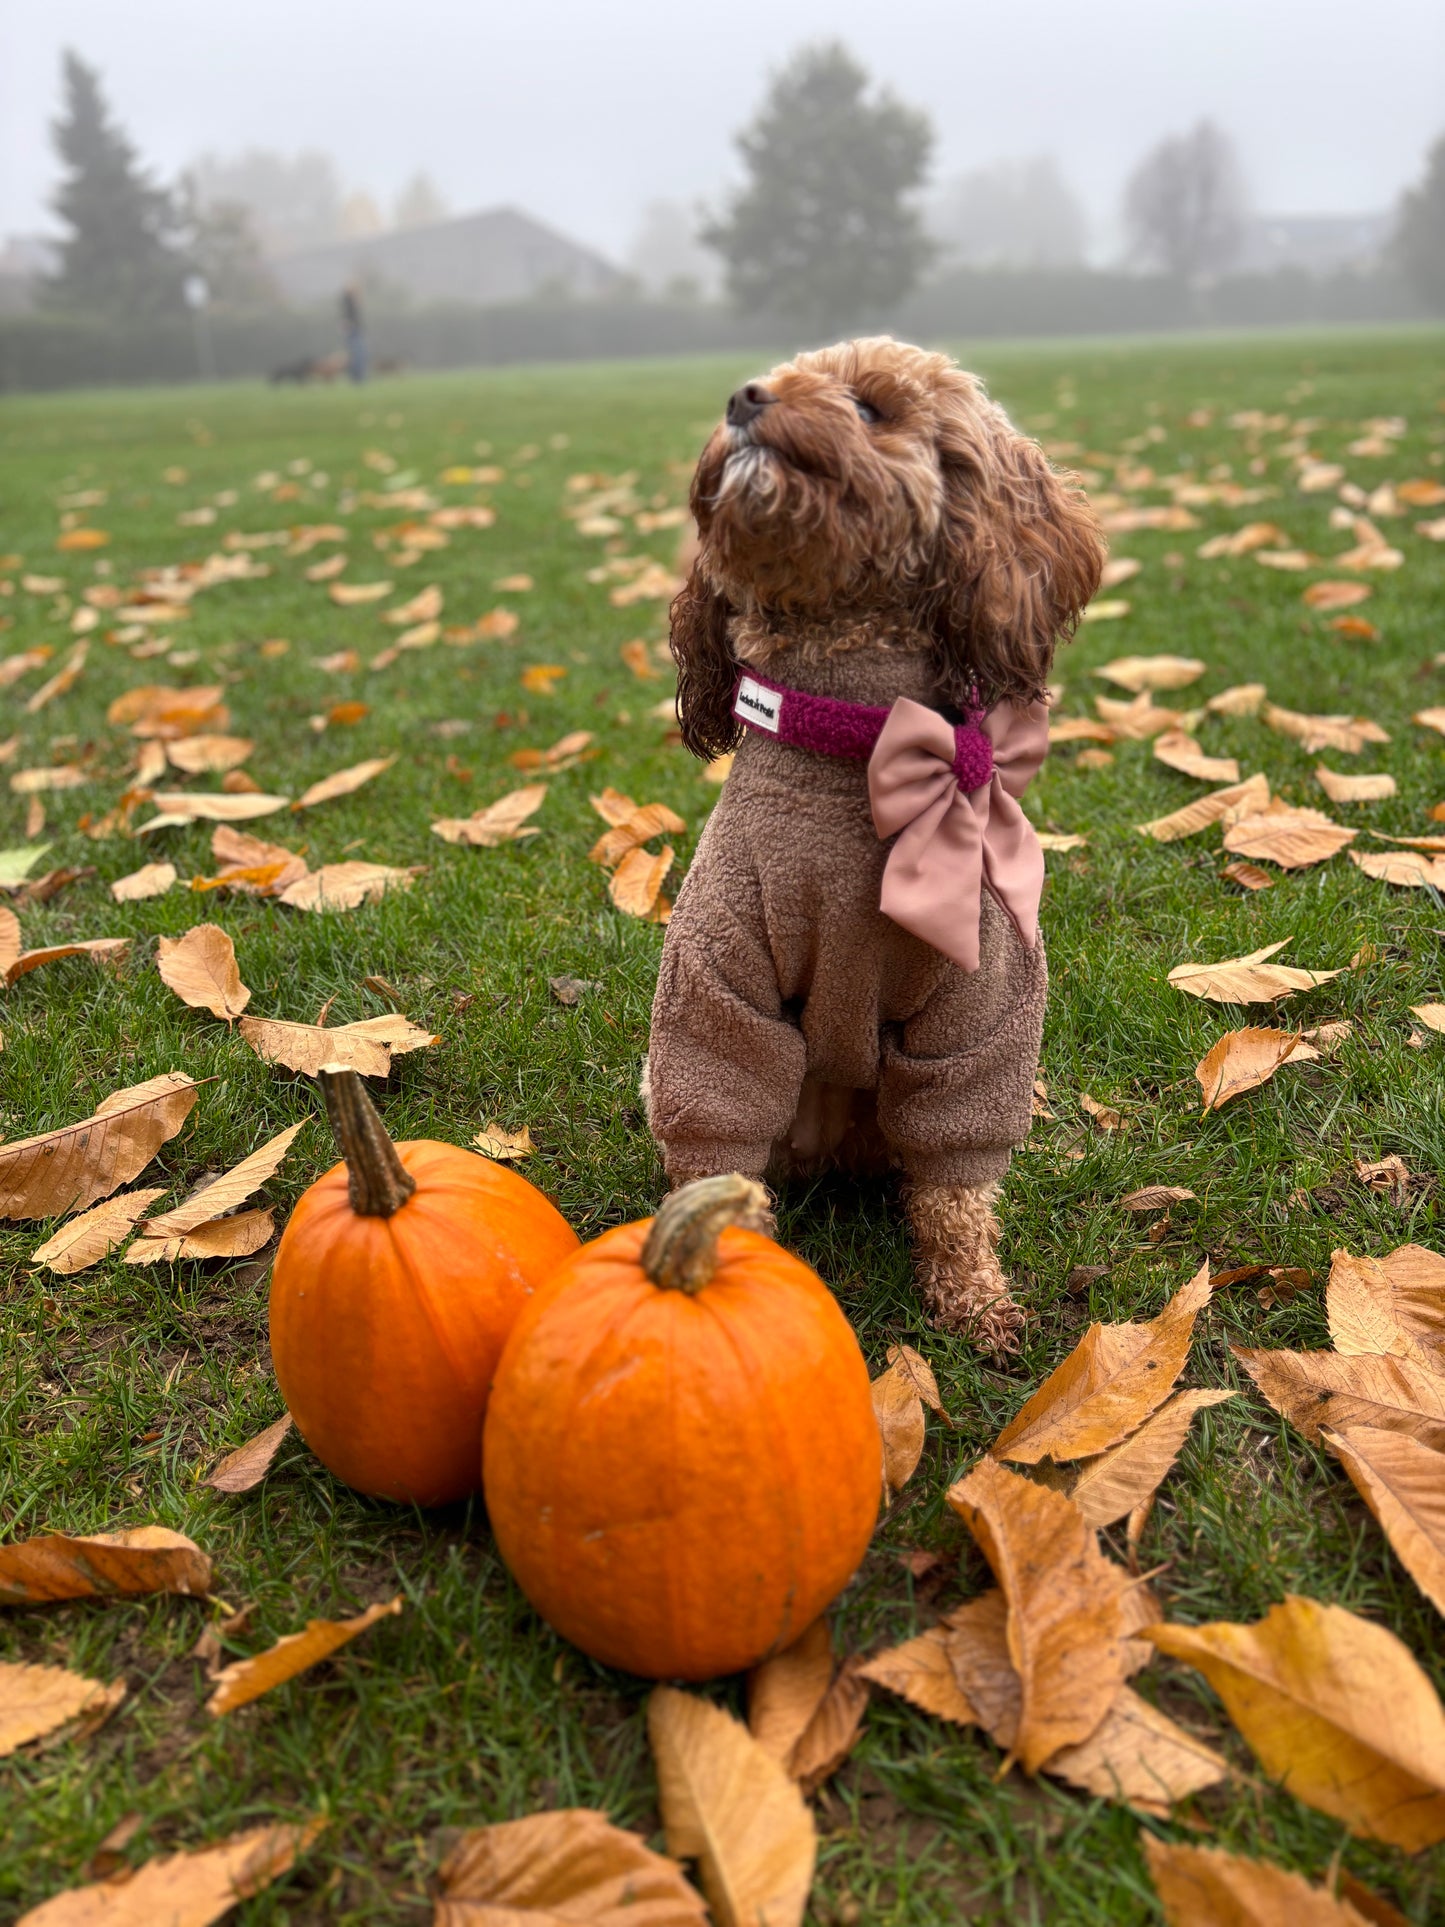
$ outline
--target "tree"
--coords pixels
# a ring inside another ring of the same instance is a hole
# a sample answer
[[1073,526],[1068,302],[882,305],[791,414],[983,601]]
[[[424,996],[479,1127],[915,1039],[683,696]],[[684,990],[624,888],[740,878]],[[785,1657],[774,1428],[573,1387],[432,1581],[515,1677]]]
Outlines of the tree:
[[207,208],[227,204],[245,207],[264,255],[273,256],[329,245],[342,239],[343,189],[334,163],[324,153],[309,151],[288,155],[265,149],[252,149],[234,157],[201,156],[192,167],[198,202]]
[[1445,314],[1445,135],[1440,136],[1428,152],[1423,180],[1402,195],[1390,249],[1396,266],[1431,311]]
[[929,120],[885,90],[868,97],[869,76],[840,43],[804,47],[777,73],[756,116],[735,140],[751,178],[733,198],[724,217],[706,226],[699,237],[723,258],[730,296],[743,309],[779,312],[818,328],[846,325],[871,308],[903,297],[915,284],[934,252],[911,196],[924,179],[934,140]]
[[931,209],[930,226],[943,251],[954,259],[974,266],[1019,268],[1072,267],[1083,261],[1087,226],[1084,210],[1051,158],[1041,157],[1017,161],[1002,161],[954,179],[938,194]]
[[239,201],[202,201],[193,174],[182,177],[179,200],[186,238],[185,252],[190,269],[204,278],[210,305],[249,312],[279,304],[279,292],[265,260],[249,209]]
[[133,145],[109,115],[97,72],[68,50],[63,56],[64,112],[51,126],[55,145],[68,172],[52,204],[71,232],[59,244],[60,265],[48,283],[47,297],[53,304],[134,319],[182,309],[187,263],[175,245],[178,218],[172,196],[143,173]]
[[451,210],[428,174],[419,171],[397,197],[394,210],[394,223],[397,228],[412,228],[435,224],[446,219]]
[[714,255],[698,240],[700,212],[674,200],[658,199],[646,204],[627,255],[627,265],[648,292],[677,300],[715,295],[718,281],[718,264]]
[[1192,282],[1225,270],[1237,256],[1242,238],[1246,196],[1234,144],[1218,127],[1203,119],[1189,133],[1165,138],[1141,160],[1126,186],[1124,216],[1134,259]]

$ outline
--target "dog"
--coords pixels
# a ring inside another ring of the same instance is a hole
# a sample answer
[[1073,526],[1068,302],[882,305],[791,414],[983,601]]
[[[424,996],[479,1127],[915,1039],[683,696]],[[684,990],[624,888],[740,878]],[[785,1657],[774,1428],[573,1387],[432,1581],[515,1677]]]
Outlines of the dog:
[[816,1169],[900,1170],[925,1313],[995,1355],[1017,1350],[1023,1317],[999,1258],[996,1199],[1012,1150],[1029,1132],[1048,975],[1036,922],[1044,859],[1017,799],[1047,749],[1046,689],[1056,644],[1071,635],[1099,583],[1106,543],[1085,496],[951,358],[878,336],[803,354],[738,389],[699,459],[690,494],[699,547],[670,615],[682,740],[700,758],[737,754],[671,914],[655,993],[646,1077],[648,1116],[671,1184],[728,1170],[771,1180]]

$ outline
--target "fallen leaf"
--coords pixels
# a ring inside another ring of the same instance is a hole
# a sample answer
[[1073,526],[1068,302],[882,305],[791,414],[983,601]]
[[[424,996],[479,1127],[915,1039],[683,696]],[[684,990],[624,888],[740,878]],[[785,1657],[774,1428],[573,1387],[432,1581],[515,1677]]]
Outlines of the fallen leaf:
[[1126,703],[1101,696],[1095,698],[1095,706],[1100,716],[1111,728],[1115,735],[1130,740],[1146,740],[1164,731],[1180,728],[1182,719],[1179,712],[1154,705],[1152,692],[1146,690],[1131,702]]
[[1207,700],[1205,707],[1210,713],[1238,716],[1251,716],[1257,714],[1267,695],[1266,685],[1258,683],[1232,686]]
[[1400,887],[1445,889],[1445,860],[1406,849],[1388,851],[1349,852],[1350,860],[1371,877]]
[[952,1428],[953,1422],[943,1404],[935,1375],[931,1367],[914,1348],[906,1344],[893,1344],[886,1349],[886,1363],[910,1379],[922,1402]]
[[289,1412],[280,1419],[222,1459],[204,1482],[223,1493],[234,1494],[251,1490],[265,1477],[294,1423]]
[[523,670],[521,678],[521,686],[530,693],[547,696],[555,692],[555,685],[566,676],[568,670],[563,666],[552,664],[534,664]]
[[245,831],[222,824],[213,831],[211,841],[212,855],[225,866],[219,878],[207,881],[207,887],[224,886],[245,894],[269,895],[277,893],[308,874],[308,867],[303,857],[284,846],[266,842]]
[[402,1612],[400,1594],[386,1603],[376,1603],[354,1618],[336,1621],[320,1619],[309,1620],[303,1632],[281,1637],[272,1647],[257,1656],[225,1666],[216,1676],[215,1687],[205,1706],[213,1716],[221,1716],[249,1703],[321,1661],[382,1619]]
[[176,1135],[197,1098],[197,1087],[186,1073],[171,1072],[110,1094],[87,1119],[34,1137],[0,1144],[0,1218],[53,1218],[86,1208],[135,1178],[163,1144]]
[[489,848],[539,834],[535,826],[524,827],[528,818],[539,809],[547,794],[546,784],[534,784],[511,792],[465,819],[444,819],[431,825],[432,832],[450,843]]
[[123,1680],[110,1687],[62,1667],[0,1662],[0,1757],[8,1756],[21,1747],[87,1715],[103,1712],[107,1716],[126,1694]]
[[1201,780],[1232,785],[1239,781],[1239,768],[1236,759],[1229,757],[1210,757],[1203,752],[1197,740],[1181,731],[1163,732],[1154,739],[1153,754],[1156,760],[1181,773]]
[[199,735],[166,742],[164,753],[172,765],[188,774],[229,771],[236,768],[249,759],[255,748],[254,742],[247,739],[220,735]]
[[1254,808],[1265,807],[1269,801],[1268,779],[1261,773],[1256,773],[1242,782],[1198,798],[1168,815],[1137,826],[1140,833],[1160,842],[1170,842],[1194,835],[1221,819],[1236,806],[1247,804]]
[[508,758],[509,764],[520,770],[544,770],[550,773],[561,773],[600,753],[589,747],[594,741],[591,731],[575,731],[566,735],[547,750],[525,749],[512,753]]
[[1445,1033],[1445,1003],[1428,1003],[1410,1007],[1412,1013],[1428,1029],[1437,1033]]
[[1321,1054],[1298,1033],[1265,1027],[1245,1027],[1224,1034],[1199,1063],[1195,1073],[1204,1098],[1204,1113],[1218,1109],[1237,1096],[1267,1083],[1285,1062],[1315,1059]]
[[639,680],[655,680],[659,673],[650,658],[645,640],[633,640],[622,645],[619,653],[622,661]]
[[1325,1426],[1342,1433],[1366,1426],[1408,1434],[1436,1450],[1445,1450],[1445,1374],[1416,1360],[1388,1355],[1342,1355],[1333,1351],[1299,1352],[1233,1347],[1234,1354],[1268,1402],[1314,1443]]
[[1395,778],[1388,773],[1349,775],[1336,772],[1321,764],[1315,768],[1315,778],[1330,799],[1338,803],[1355,803],[1382,800],[1392,797],[1398,792]]
[[575,1807],[465,1831],[439,1869],[440,1891],[432,1927],[521,1927],[533,1917],[544,1927],[565,1922],[585,1922],[600,1927],[707,1927],[707,1910],[675,1862],[648,1849],[638,1835],[615,1827],[599,1812]]
[[1300,868],[1328,860],[1355,839],[1357,830],[1340,825],[1313,808],[1292,806],[1276,798],[1264,810],[1235,819],[1224,831],[1223,846],[1231,853],[1272,862],[1286,869]]
[[77,766],[65,765],[53,765],[20,771],[10,777],[9,786],[13,793],[25,795],[60,792],[82,787],[96,779],[91,774]]
[[795,1747],[802,1738],[829,1689],[834,1674],[834,1652],[827,1617],[819,1617],[796,1640],[752,1670],[747,1677],[748,1728],[755,1742],[786,1770]]
[[787,1760],[788,1772],[807,1796],[816,1791],[849,1756],[860,1734],[869,1699],[868,1686],[861,1676],[861,1662],[855,1657],[844,1661]]
[[67,1223],[31,1255],[31,1265],[44,1266],[60,1275],[72,1275],[89,1267],[122,1243],[149,1206],[165,1193],[165,1186],[115,1195]]
[[279,892],[278,900],[292,908],[314,913],[351,911],[365,903],[378,901],[391,888],[410,890],[413,880],[411,871],[384,865],[358,861],[348,861],[324,866],[305,875]]
[[[1322,580],[1311,585],[1302,592],[1302,601],[1313,609],[1327,611],[1351,607],[1369,598],[1371,591],[1367,584],[1332,580]],[[1344,555],[1336,558],[1338,562],[1349,566]]]
[[241,980],[231,937],[219,925],[205,924],[192,927],[178,939],[159,937],[157,949],[157,969],[162,979],[182,1001],[192,1007],[204,1009],[229,1022],[240,1016],[253,994]]
[[113,1533],[74,1537],[54,1533],[0,1546],[0,1604],[34,1604],[106,1596],[132,1596],[159,1592],[204,1596],[211,1591],[212,1568],[210,1559],[185,1535],[157,1526],[143,1526]]
[[1189,685],[1205,673],[1206,664],[1197,659],[1164,654],[1151,656],[1131,656],[1113,660],[1092,672],[1097,676],[1105,678],[1135,693],[1147,690],[1169,690]]
[[482,1131],[473,1136],[472,1144],[483,1156],[497,1162],[514,1162],[533,1155],[536,1149],[527,1126],[515,1133],[506,1131],[498,1122],[486,1123]]
[[424,588],[406,602],[385,612],[382,620],[394,626],[401,627],[430,621],[441,614],[444,606],[444,593],[438,585],[432,584]]
[[122,1881],[112,1878],[58,1893],[21,1917],[16,1927],[161,1927],[207,1927],[230,1913],[239,1902],[258,1893],[285,1874],[327,1823],[319,1817],[303,1825],[261,1826],[233,1836],[211,1848],[180,1852],[151,1860]]
[[1272,729],[1296,738],[1307,753],[1331,748],[1347,754],[1359,754],[1366,744],[1390,741],[1388,732],[1368,718],[1343,715],[1313,715],[1293,711],[1265,702],[1260,712],[1263,721]]
[[1050,746],[1076,741],[1084,741],[1098,743],[1113,743],[1116,739],[1116,732],[1109,724],[1086,718],[1065,718],[1057,721],[1051,720],[1048,727],[1048,739]]
[[1338,1458],[1383,1530],[1398,1558],[1436,1609],[1445,1615],[1445,1455],[1400,1432],[1363,1426],[1340,1433],[1322,1427],[1320,1438]]
[[1040,848],[1046,851],[1064,852],[1083,847],[1087,844],[1087,837],[1077,833],[1058,833],[1039,830],[1035,834],[1035,838]]
[[1222,1390],[1184,1390],[1175,1395],[1126,1439],[1083,1465],[1068,1495],[1091,1527],[1105,1528],[1149,1500],[1173,1466],[1197,1411],[1231,1399],[1235,1394]]
[[48,844],[33,844],[0,850],[0,889],[12,891],[23,888],[33,866],[52,846]]
[[1227,1760],[1123,1684],[1104,1719],[1085,1741],[1059,1751],[1044,1763],[1043,1770],[1097,1797],[1119,1801],[1160,1819],[1168,1819],[1173,1804],[1229,1777]]
[[882,1443],[885,1502],[890,1503],[912,1476],[921,1458],[926,1436],[923,1405],[911,1375],[890,1364],[872,1383],[871,1395]]
[[993,1456],[1033,1465],[1048,1456],[1056,1462],[1095,1456],[1137,1429],[1167,1398],[1186,1361],[1197,1316],[1212,1296],[1208,1260],[1193,1278],[1179,1289],[1155,1319],[1145,1323],[1093,1324],[1071,1354],[1036,1390],[989,1448]]
[[815,1868],[817,1845],[815,1824],[796,1784],[740,1723],[712,1703],[668,1687],[658,1687],[648,1701],[648,1730],[657,1772],[659,1799],[669,1852],[679,1859],[696,1859],[716,1927],[801,1927]]
[[1426,1365],[1433,1363],[1415,1335],[1408,1331],[1396,1316],[1394,1292],[1384,1265],[1370,1257],[1355,1257],[1343,1249],[1334,1250],[1326,1293],[1327,1320],[1336,1353],[1343,1356],[1372,1356],[1388,1354]]
[[1404,1162],[1397,1154],[1392,1154],[1377,1162],[1355,1160],[1356,1175],[1374,1190],[1403,1199],[1410,1187],[1412,1176]]
[[1414,713],[1412,720],[1416,723],[1445,735],[1445,706],[1422,709]]
[[1167,1927],[1369,1927],[1368,1919],[1345,1900],[1334,1898],[1326,1888],[1312,1888],[1304,1877],[1273,1864],[1218,1850],[1169,1843],[1143,1832],[1140,1840]]
[[[1126,1577],[1098,1553],[1091,1530],[1069,1500],[987,1458],[945,1495],[980,1545],[998,1581],[1007,1606],[1007,1651],[1019,1683],[1020,1701],[1016,1735],[1009,1748],[1033,1774],[1059,1749],[1088,1739],[1108,1711],[1125,1676],[1120,1595]],[[961,1679],[967,1698],[979,1704],[970,1682]]]
[[[291,1145],[304,1126],[304,1121],[288,1127],[180,1205],[147,1221],[144,1230],[148,1237],[182,1236],[230,1212],[270,1179],[283,1161]],[[396,1019],[381,1019],[382,1023],[394,1023]]]
[[1315,971],[1266,962],[1292,939],[1286,938],[1240,958],[1227,960],[1217,964],[1187,963],[1171,968],[1166,981],[1191,996],[1216,1002],[1245,1004],[1273,1002],[1300,991],[1310,990],[1345,972],[1341,970]]
[[1334,1605],[1290,1595],[1256,1624],[1155,1625],[1146,1634],[1161,1651],[1200,1670],[1218,1693],[1269,1779],[1306,1804],[1339,1820],[1358,1836],[1377,1839],[1413,1852],[1445,1839],[1445,1715],[1434,1689],[1406,1647],[1388,1630]]
[[331,1028],[260,1017],[241,1018],[238,1034],[264,1060],[311,1077],[326,1066],[343,1066],[369,1076],[387,1076],[393,1056],[434,1044],[438,1039],[400,1014],[389,1014]]
[[960,1725],[976,1724],[979,1717],[961,1688],[948,1652],[949,1625],[946,1621],[920,1635],[873,1656],[859,1667],[859,1676],[898,1694],[920,1709]]
[[1079,1100],[1081,1108],[1092,1118],[1100,1129],[1109,1132],[1126,1128],[1125,1120],[1119,1111],[1101,1102],[1087,1093],[1081,1093]]
[[394,756],[372,759],[335,772],[331,775],[312,784],[290,807],[293,813],[351,794],[392,766],[398,759]]
[[82,641],[73,647],[55,673],[29,697],[24,706],[26,714],[34,714],[71,689],[82,673],[87,658],[88,644]]
[[49,963],[80,955],[90,956],[99,962],[116,962],[129,950],[130,938],[107,938],[68,942],[20,952],[9,964],[4,976],[5,983],[10,984],[32,971]]
[[1432,1347],[1445,1347],[1445,1256],[1419,1245],[1407,1244],[1389,1253],[1378,1262],[1388,1284],[1391,1296],[1391,1316],[1400,1327],[1423,1344]]
[[259,793],[221,792],[157,792],[153,799],[159,815],[140,827],[140,832],[203,820],[227,823],[256,819],[286,809],[289,798]]
[[249,1256],[269,1242],[274,1232],[274,1213],[269,1209],[257,1209],[206,1221],[188,1233],[162,1237],[141,1236],[127,1251],[125,1261],[131,1265],[174,1261],[181,1258],[202,1260]]
[[1247,890],[1254,892],[1273,887],[1275,880],[1266,870],[1243,859],[1234,859],[1222,867],[1221,876]]
[[1121,619],[1130,613],[1132,606],[1129,600],[1102,598],[1089,603],[1082,612],[1081,619],[1084,623]]
[[1149,1212],[1161,1210],[1177,1203],[1197,1201],[1195,1193],[1184,1187],[1165,1185],[1151,1185],[1132,1192],[1117,1200],[1121,1208],[1136,1212]]
[[627,914],[644,919],[651,917],[658,903],[661,886],[675,858],[672,846],[665,846],[656,856],[641,848],[635,848],[622,858],[610,881],[609,894],[614,904]]
[[331,601],[338,606],[349,607],[379,601],[391,593],[392,583],[388,580],[376,580],[366,583],[345,583],[338,581],[331,582],[328,591]]
[[146,900],[166,894],[178,880],[175,866],[168,862],[144,864],[140,869],[114,881],[109,885],[112,898],[118,902]]

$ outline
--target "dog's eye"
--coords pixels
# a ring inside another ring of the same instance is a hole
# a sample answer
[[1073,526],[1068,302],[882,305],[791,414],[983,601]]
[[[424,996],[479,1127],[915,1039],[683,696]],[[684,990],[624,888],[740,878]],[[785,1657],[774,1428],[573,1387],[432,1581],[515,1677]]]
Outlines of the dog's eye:
[[853,397],[854,405],[861,420],[868,424],[873,424],[881,420],[880,412],[868,402],[857,397]]

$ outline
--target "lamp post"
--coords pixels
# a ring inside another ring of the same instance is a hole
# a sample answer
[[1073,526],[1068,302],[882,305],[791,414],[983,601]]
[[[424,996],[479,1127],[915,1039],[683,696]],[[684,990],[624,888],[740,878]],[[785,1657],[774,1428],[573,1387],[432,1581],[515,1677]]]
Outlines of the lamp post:
[[208,311],[209,287],[205,277],[200,272],[187,275],[184,284],[184,297],[191,315],[198,373],[201,379],[208,381],[215,379],[215,366]]

